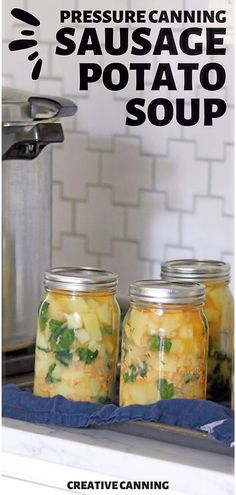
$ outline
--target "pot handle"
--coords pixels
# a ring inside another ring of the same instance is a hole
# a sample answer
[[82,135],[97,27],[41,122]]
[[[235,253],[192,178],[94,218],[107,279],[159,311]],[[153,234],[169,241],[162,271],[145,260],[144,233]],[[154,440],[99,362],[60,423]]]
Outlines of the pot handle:
[[50,96],[33,96],[28,99],[29,103],[30,101],[31,106],[30,110],[31,116],[34,120],[49,118],[60,118],[72,116],[76,113],[77,107],[75,103],[69,99],[58,97],[55,98]]

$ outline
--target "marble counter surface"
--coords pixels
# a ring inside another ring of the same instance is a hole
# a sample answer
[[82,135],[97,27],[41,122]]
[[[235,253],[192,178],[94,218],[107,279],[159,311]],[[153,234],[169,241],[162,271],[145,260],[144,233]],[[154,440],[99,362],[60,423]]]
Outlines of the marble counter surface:
[[[67,490],[67,484],[69,480],[141,480],[169,481],[168,495],[210,495],[232,495],[234,491],[233,470],[233,458],[222,455],[137,437],[104,429],[72,429],[35,425],[21,421],[4,418],[2,432],[3,462],[3,482],[6,486],[4,493],[14,493],[15,487],[21,487],[23,494],[45,495],[69,493],[95,493],[95,491],[89,491]],[[32,493],[32,483],[34,483],[34,488]],[[107,493],[105,490],[97,493]],[[119,489],[113,492],[119,494]]]

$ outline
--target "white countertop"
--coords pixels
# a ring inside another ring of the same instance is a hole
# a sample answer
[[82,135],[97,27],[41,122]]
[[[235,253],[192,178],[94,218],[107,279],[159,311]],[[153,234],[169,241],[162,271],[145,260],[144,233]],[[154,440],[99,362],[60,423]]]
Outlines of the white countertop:
[[[72,429],[35,425],[21,421],[3,418],[2,440],[3,456],[2,463],[3,483],[6,489],[3,493],[21,493],[20,486],[25,495],[45,495],[71,493],[89,494],[108,493],[108,491],[87,490],[79,491],[67,490],[67,483],[70,479],[74,481],[89,480],[142,480],[169,481],[168,495],[233,495],[234,491],[233,464],[233,459],[227,456],[142,438],[103,429]],[[114,490],[114,494],[135,492]],[[152,493],[158,492],[152,489]],[[167,490],[159,490],[163,493]]]

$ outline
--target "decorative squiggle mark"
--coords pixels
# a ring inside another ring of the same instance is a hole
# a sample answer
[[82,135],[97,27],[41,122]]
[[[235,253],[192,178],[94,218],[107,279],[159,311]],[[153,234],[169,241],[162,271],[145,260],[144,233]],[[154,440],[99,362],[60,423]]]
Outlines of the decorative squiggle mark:
[[[28,12],[22,9],[18,8],[14,8],[11,12],[12,16],[17,19],[29,25],[37,27],[40,25],[40,21],[35,16]],[[16,51],[30,48],[37,45],[37,41],[34,39],[18,39],[9,43],[9,51]],[[39,77],[41,72],[43,60],[40,58],[36,61],[32,70],[31,77],[33,80],[37,80]],[[22,36],[34,36],[36,31],[32,30],[28,30],[26,29],[21,31]],[[28,56],[28,60],[32,61],[39,57],[39,51],[35,51]]]
[[36,51],[32,53],[28,56],[28,59],[31,61],[35,59],[40,54]]
[[18,8],[14,8],[11,12],[12,16],[19,20],[24,22],[27,24],[35,26],[39,26],[40,25],[40,21],[34,16],[30,13],[22,9]]
[[42,59],[38,59],[38,60],[35,65],[32,71],[32,76],[31,76],[33,80],[37,80],[39,77],[41,71],[42,63]]
[[22,30],[21,33],[23,35],[29,36],[33,36],[34,35],[34,31],[30,30]]
[[10,41],[9,47],[10,51],[15,51],[29,48],[37,45],[37,41],[35,40],[26,40],[18,39],[11,42]]

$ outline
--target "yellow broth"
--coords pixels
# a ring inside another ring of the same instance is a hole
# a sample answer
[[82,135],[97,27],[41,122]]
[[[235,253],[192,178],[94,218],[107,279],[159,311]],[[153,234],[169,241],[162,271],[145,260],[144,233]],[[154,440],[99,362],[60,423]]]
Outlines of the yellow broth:
[[206,283],[206,302],[203,309],[208,321],[209,329],[209,343],[208,366],[207,398],[215,400],[230,399],[232,378],[233,335],[233,298],[229,288],[225,283]]
[[167,309],[148,309],[140,307],[130,307],[123,324],[120,386],[120,405],[124,406],[132,404],[151,404],[161,399],[180,398],[193,398],[204,399],[206,395],[206,385],[208,338],[206,321],[200,309],[195,307],[190,307],[186,305],[173,310]]
[[34,394],[43,397],[52,397],[59,394],[73,401],[85,401],[106,403],[114,400],[118,347],[120,312],[118,304],[113,294],[96,292],[86,293],[73,293],[62,291],[49,291],[39,309],[36,346]]

